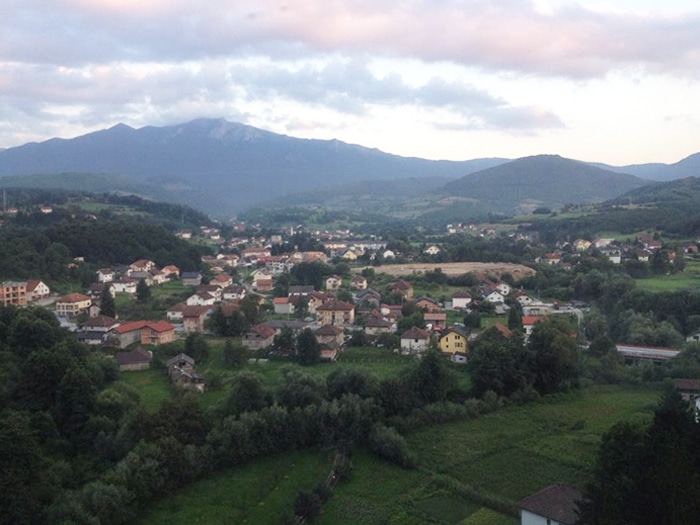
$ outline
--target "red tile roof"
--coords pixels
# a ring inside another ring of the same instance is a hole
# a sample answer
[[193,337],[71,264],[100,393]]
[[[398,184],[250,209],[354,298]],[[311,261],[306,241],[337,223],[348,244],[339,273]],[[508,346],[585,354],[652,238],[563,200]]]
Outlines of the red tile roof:
[[61,297],[57,299],[57,303],[74,303],[86,301],[90,301],[90,297],[83,294],[77,293],[72,293]]

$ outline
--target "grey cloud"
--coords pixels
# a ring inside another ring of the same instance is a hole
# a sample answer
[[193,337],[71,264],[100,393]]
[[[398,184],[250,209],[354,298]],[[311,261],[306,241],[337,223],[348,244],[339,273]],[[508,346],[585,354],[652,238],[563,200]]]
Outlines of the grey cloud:
[[174,62],[212,57],[241,57],[264,53],[275,59],[336,53],[351,55],[370,53],[390,57],[412,57],[428,61],[445,60],[468,66],[545,75],[584,77],[601,76],[613,69],[639,64],[652,70],[696,74],[700,61],[700,14],[696,13],[679,18],[598,13],[573,5],[549,15],[539,14],[528,2],[467,0],[453,1],[418,0],[402,5],[386,1],[345,1],[324,2],[301,0],[281,6],[276,0],[249,2],[213,1],[203,4],[174,0],[167,2],[91,2],[84,0],[10,0],[0,11],[0,58],[11,61],[73,65],[124,60]]

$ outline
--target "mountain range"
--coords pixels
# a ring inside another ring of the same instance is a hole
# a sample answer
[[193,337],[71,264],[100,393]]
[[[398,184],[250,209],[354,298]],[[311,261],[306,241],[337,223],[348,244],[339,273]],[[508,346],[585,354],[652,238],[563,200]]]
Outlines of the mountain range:
[[673,165],[653,164],[617,167],[579,162],[555,156],[539,156],[522,159],[487,158],[462,161],[441,161],[399,156],[335,140],[299,139],[220,119],[198,119],[187,123],[163,127],[132,128],[123,124],[70,139],[54,139],[0,150],[0,182],[2,186],[78,187],[95,191],[114,191],[137,194],[158,200],[188,204],[214,216],[227,216],[262,203],[293,204],[299,201],[317,204],[333,203],[340,192],[351,200],[357,189],[381,198],[383,207],[397,194],[415,202],[417,195],[429,193],[431,197],[419,212],[426,213],[452,206],[472,212],[496,211],[506,213],[538,206],[556,206],[563,203],[594,202],[611,198],[643,185],[649,180],[670,180],[700,173],[700,153]]

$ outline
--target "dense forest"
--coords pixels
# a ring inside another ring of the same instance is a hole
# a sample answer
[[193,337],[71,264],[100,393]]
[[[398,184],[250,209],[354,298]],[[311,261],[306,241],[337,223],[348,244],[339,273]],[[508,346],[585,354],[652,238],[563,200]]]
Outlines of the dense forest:
[[[129,263],[141,258],[151,259],[159,266],[174,264],[184,272],[201,269],[201,255],[211,251],[204,246],[197,246],[179,239],[173,235],[173,226],[184,218],[187,224],[208,224],[208,219],[200,213],[183,206],[149,202],[137,197],[102,196],[99,200],[94,195],[88,199],[111,205],[94,214],[79,207],[72,208],[68,203],[72,200],[85,204],[86,195],[50,190],[32,190],[12,195],[13,199],[32,206],[58,199],[58,204],[49,215],[32,208],[19,212],[0,229],[0,279],[43,279],[52,283],[75,282],[85,286],[94,280],[94,272],[98,267]],[[114,207],[126,209],[124,213],[116,213]]]

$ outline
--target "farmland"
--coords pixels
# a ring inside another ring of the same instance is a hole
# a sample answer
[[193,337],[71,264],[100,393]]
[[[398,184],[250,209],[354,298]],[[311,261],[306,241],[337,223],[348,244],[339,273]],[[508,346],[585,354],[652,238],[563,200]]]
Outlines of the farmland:
[[[446,275],[452,277],[462,275],[468,273],[473,273],[480,276],[485,276],[491,274],[498,276],[508,273],[512,275],[516,280],[526,276],[533,275],[536,271],[525,265],[509,263],[463,262],[452,262],[448,263],[417,263],[395,264],[387,264],[377,267],[373,267],[376,273],[383,273],[394,276],[409,276],[415,273],[420,273],[431,272],[439,268]],[[356,271],[360,272],[363,268],[357,268]]]

